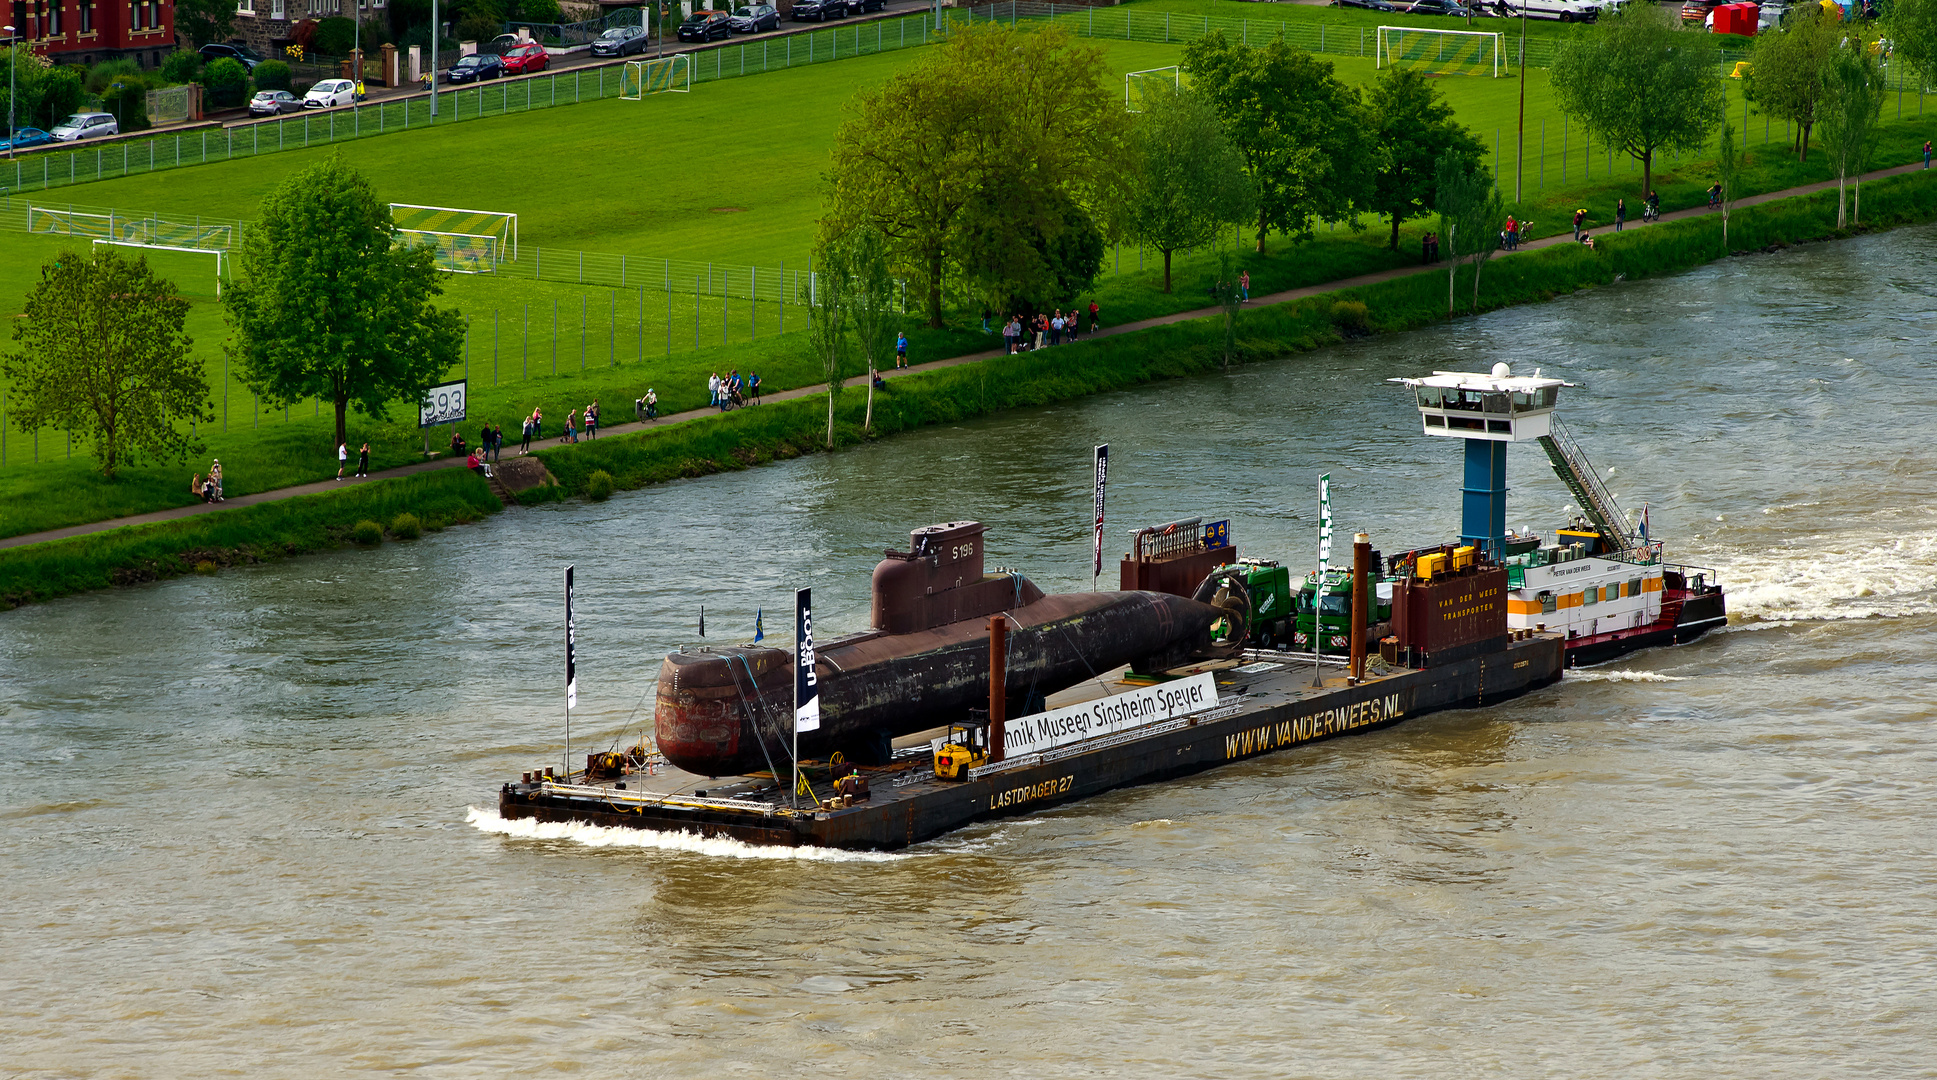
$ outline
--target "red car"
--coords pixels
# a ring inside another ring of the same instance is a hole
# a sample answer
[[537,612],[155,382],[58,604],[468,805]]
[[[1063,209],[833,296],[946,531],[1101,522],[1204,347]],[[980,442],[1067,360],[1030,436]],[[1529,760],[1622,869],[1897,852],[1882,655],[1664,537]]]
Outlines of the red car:
[[505,75],[523,75],[545,70],[548,66],[548,54],[543,45],[531,43],[514,47],[503,54],[502,61]]

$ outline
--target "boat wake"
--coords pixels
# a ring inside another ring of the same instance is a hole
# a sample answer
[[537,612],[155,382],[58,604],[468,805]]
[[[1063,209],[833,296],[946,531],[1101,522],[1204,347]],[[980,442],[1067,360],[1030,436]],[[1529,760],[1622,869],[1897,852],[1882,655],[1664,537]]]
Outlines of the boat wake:
[[703,837],[693,833],[599,826],[576,822],[543,822],[527,819],[505,819],[492,811],[469,806],[466,822],[480,831],[521,839],[564,840],[594,848],[639,848],[688,853],[720,858],[845,862],[893,862],[915,858],[909,854],[852,851],[806,846],[791,848],[750,844],[729,838]]
[[1721,568],[1731,617],[1738,622],[1785,623],[1800,621],[1899,618],[1937,613],[1937,592],[1930,583],[1937,574],[1937,536],[1909,532],[1879,541],[1877,530],[1863,530],[1846,534],[1812,537],[1796,546],[1765,549]]
[[1687,677],[1672,676],[1650,671],[1612,671],[1570,670],[1565,673],[1565,680],[1569,682],[1614,682],[1663,683],[1687,681]]

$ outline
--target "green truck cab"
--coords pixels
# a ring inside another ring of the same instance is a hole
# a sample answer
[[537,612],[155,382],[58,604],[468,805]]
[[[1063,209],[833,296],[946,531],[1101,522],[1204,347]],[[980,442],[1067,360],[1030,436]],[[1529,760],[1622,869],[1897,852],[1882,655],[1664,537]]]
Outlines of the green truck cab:
[[[1293,594],[1289,569],[1268,560],[1240,559],[1253,604],[1251,639],[1258,648],[1297,651],[1311,650],[1315,605],[1324,631],[1323,650],[1344,654],[1349,648],[1349,627],[1351,616],[1351,571],[1344,569],[1327,571],[1323,598],[1314,603],[1318,592],[1315,573],[1306,574]],[[1367,583],[1372,596],[1368,620],[1373,624],[1391,620],[1390,597],[1379,599],[1378,577]]]

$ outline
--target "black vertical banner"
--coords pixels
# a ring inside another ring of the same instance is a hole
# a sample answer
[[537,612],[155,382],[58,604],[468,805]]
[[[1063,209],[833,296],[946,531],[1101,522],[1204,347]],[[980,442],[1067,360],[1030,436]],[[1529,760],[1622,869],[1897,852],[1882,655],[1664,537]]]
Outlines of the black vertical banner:
[[1105,497],[1107,474],[1108,444],[1095,446],[1093,483],[1094,495],[1094,552],[1093,577],[1100,575],[1102,563],[1103,538],[1105,514]]
[[565,572],[565,624],[566,628],[565,651],[565,666],[568,701],[568,708],[576,706],[575,639],[575,626],[573,612],[573,595],[574,567],[568,566]]
[[816,731],[820,725],[820,708],[815,670],[815,655],[812,637],[811,589],[799,589],[796,595],[795,720],[797,733]]

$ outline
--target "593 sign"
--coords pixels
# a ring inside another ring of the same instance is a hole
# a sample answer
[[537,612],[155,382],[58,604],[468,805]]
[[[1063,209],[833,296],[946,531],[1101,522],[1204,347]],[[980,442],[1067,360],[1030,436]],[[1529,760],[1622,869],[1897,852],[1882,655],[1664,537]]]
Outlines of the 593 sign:
[[420,428],[424,428],[465,421],[465,402],[467,390],[467,380],[459,380],[430,387],[420,403]]

